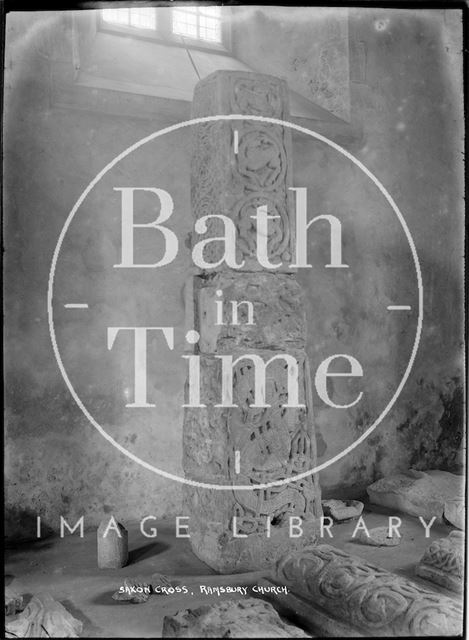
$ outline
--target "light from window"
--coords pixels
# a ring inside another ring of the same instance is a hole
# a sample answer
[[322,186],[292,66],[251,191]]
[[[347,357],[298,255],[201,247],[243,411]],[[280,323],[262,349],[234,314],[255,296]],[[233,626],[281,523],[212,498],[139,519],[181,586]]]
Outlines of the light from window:
[[[212,42],[221,43],[221,8],[217,6],[179,6],[172,8],[172,33],[191,38]],[[157,30],[157,11],[153,8],[119,8],[117,9],[102,9],[102,17],[104,22],[121,26],[152,30]]]
[[202,7],[188,7],[177,7],[173,8],[173,33],[196,39],[200,39],[215,42],[221,42],[221,30],[220,7],[216,6]]
[[134,9],[120,8],[118,9],[102,9],[102,16],[104,21],[110,23],[125,26],[130,26],[143,29],[156,29],[156,13],[154,8],[136,8]]

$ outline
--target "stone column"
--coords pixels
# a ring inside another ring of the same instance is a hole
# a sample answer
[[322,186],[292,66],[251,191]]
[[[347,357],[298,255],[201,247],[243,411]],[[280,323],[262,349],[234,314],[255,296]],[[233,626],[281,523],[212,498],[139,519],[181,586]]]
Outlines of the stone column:
[[[270,123],[231,120],[204,123],[194,126],[191,193],[193,212],[196,219],[209,214],[223,214],[235,222],[237,233],[237,262],[246,261],[242,270],[231,269],[224,263],[191,277],[188,316],[201,337],[195,351],[200,357],[201,401],[207,408],[188,408],[185,413],[183,462],[186,478],[212,484],[253,485],[285,479],[311,469],[316,461],[309,371],[305,351],[305,313],[301,290],[289,265],[293,262],[294,233],[291,185],[291,132],[287,127]],[[309,476],[301,480],[266,489],[222,491],[185,486],[186,515],[190,516],[191,544],[196,555],[216,570],[227,573],[255,570],[271,566],[285,551],[316,542],[318,518],[321,514],[320,495],[317,478]],[[243,72],[217,71],[196,85],[192,117],[233,114],[254,115],[288,120],[288,90],[285,82],[271,76]],[[233,360],[247,354],[257,354],[266,362],[274,356],[288,354],[295,357],[299,367],[299,402],[303,407],[287,409],[287,363],[281,358],[267,365],[266,398],[269,408],[254,408],[254,367],[251,360],[243,360],[233,368],[233,408],[216,407],[221,401],[221,354],[233,355]],[[283,263],[277,270],[264,269],[256,258],[256,221],[249,217],[262,205],[267,205],[267,214],[280,216],[269,223],[268,256],[272,263]],[[203,235],[193,234],[193,242],[224,235],[223,222],[214,220]],[[223,256],[224,242],[213,242],[206,246],[205,260],[214,264]],[[238,324],[233,324],[232,301],[253,303],[254,324],[249,324],[249,309],[246,303],[238,305]],[[216,324],[217,301],[223,301],[223,324]],[[301,521],[303,535],[295,537],[301,530],[289,527]]]

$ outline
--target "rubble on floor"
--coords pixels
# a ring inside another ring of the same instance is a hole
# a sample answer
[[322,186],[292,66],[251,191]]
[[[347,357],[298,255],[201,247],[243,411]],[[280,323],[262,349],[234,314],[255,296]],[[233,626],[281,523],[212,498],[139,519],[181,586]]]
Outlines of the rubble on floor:
[[18,612],[23,610],[24,606],[23,600],[23,596],[17,593],[8,586],[5,589],[5,616],[12,615]]
[[426,550],[420,562],[416,568],[416,575],[422,577],[451,590],[458,592],[462,591],[463,586],[464,566],[464,534],[459,531],[453,531],[447,537],[438,539],[432,542]]

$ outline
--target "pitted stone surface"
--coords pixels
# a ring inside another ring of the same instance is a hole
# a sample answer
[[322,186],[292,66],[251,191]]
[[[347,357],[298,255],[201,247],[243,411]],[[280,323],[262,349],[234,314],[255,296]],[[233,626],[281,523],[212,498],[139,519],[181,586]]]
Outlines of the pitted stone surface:
[[97,530],[97,563],[99,568],[112,568],[116,569],[126,566],[128,559],[128,533],[124,526],[116,521],[113,516],[103,518]]
[[38,594],[34,595],[22,613],[14,620],[6,624],[5,630],[6,638],[28,637],[37,638],[77,638],[83,629],[83,623],[72,616],[62,604],[54,599],[48,594]]

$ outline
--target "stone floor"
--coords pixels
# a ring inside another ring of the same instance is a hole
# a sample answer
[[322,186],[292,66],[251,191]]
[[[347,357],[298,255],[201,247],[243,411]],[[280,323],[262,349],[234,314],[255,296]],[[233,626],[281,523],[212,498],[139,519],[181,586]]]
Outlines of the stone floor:
[[[200,595],[199,584],[204,584],[203,576],[215,575],[213,571],[197,559],[192,553],[187,539],[176,539],[174,533],[174,521],[158,525],[158,536],[155,540],[142,537],[137,523],[128,524],[130,556],[129,565],[121,570],[99,570],[96,564],[96,532],[90,529],[81,540],[77,534],[40,540],[36,543],[7,550],[6,565],[6,582],[16,591],[29,595],[45,591],[62,602],[73,615],[84,622],[83,637],[161,637],[163,617],[178,610],[218,601],[218,596]],[[445,525],[432,525],[430,539],[426,538],[424,529],[418,520],[401,514],[401,545],[394,547],[373,547],[349,540],[357,521],[334,525],[332,539],[325,535],[324,542],[336,546],[389,570],[409,577],[435,591],[458,598],[458,596],[414,576],[413,569],[431,540],[448,535],[452,528]],[[182,576],[181,584],[188,583],[189,595],[152,596],[147,603],[140,605],[114,601],[111,596],[121,585],[125,576],[148,575],[157,572],[171,576]],[[368,528],[387,525],[388,517],[386,510],[373,507],[374,512],[364,512],[364,519]]]

